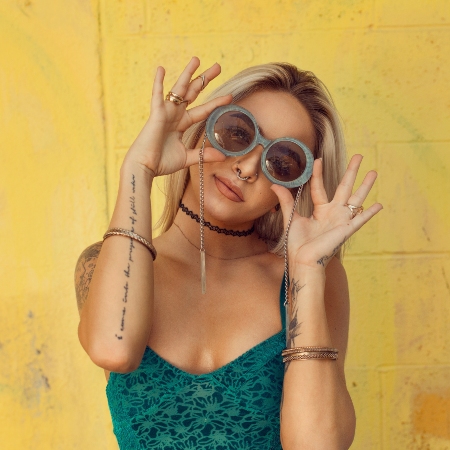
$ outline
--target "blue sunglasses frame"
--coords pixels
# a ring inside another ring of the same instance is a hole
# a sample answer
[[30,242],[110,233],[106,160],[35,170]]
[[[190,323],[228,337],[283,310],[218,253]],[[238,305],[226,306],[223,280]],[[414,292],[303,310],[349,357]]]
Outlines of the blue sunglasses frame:
[[[265,176],[273,183],[289,188],[293,188],[298,187],[306,183],[310,178],[312,174],[314,158],[308,147],[302,142],[296,139],[287,137],[279,138],[272,140],[265,139],[260,133],[259,128],[255,119],[249,111],[237,105],[232,104],[218,107],[211,113],[206,122],[205,131],[208,139],[212,146],[227,156],[241,156],[247,154],[258,145],[262,145],[263,151],[261,158],[261,169]],[[248,147],[238,152],[232,152],[222,148],[215,137],[214,130],[215,124],[222,115],[229,112],[239,112],[246,115],[252,121],[255,131],[255,135],[252,141]],[[271,175],[268,170],[265,163],[268,151],[275,144],[286,141],[291,142],[299,146],[304,153],[306,162],[305,168],[301,176],[294,180],[290,181],[282,181],[278,180]]]

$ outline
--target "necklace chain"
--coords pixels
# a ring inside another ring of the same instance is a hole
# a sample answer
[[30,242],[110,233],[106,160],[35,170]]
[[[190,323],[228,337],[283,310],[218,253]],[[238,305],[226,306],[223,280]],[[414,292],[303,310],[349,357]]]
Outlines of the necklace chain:
[[[222,234],[240,237],[244,237],[250,235],[254,232],[255,228],[253,225],[249,230],[241,231],[230,230],[213,225],[209,222],[203,220],[203,225],[211,230]],[[199,216],[190,210],[180,201],[179,208],[189,216],[196,221],[201,224],[202,220]],[[203,208],[203,190],[201,186],[200,193],[201,202],[200,200],[201,211]],[[201,233],[201,244],[203,244],[204,237]],[[199,185],[202,186],[203,182]],[[203,245],[200,246],[203,248]]]
[[[249,255],[242,256],[231,258],[224,258],[212,255],[206,252],[204,253],[209,256],[216,259],[223,260],[231,260],[242,259],[260,255],[267,253],[267,250],[263,252],[257,253]],[[172,222],[179,230],[186,240],[194,247],[198,250],[200,250],[184,233],[180,227],[176,222]]]

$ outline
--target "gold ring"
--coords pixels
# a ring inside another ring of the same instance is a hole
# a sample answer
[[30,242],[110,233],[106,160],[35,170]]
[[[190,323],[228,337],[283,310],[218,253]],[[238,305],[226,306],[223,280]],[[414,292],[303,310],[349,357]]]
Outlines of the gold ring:
[[364,207],[362,206],[356,206],[348,204],[344,204],[350,209],[352,215],[351,219],[352,219],[357,215],[362,213],[364,209]]
[[200,90],[201,91],[203,91],[205,87],[205,74],[204,76],[203,74],[198,76],[193,80],[200,79],[202,80],[202,86]]
[[165,100],[168,101],[175,103],[177,105],[179,105],[183,103],[189,103],[189,101],[188,100],[184,100],[181,96],[171,91],[168,91],[170,92],[166,95]]

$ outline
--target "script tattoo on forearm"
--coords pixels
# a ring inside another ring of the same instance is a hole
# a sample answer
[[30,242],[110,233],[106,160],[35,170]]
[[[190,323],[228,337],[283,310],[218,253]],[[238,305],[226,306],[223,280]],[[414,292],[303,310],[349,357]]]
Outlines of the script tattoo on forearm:
[[[138,219],[137,218],[136,201],[135,196],[129,196],[130,210],[130,215],[129,217],[131,225],[130,229],[134,233],[134,226]],[[130,279],[132,265],[134,261],[132,257],[132,254],[135,247],[134,240],[130,238],[129,252],[127,265],[123,272],[126,278]],[[128,303],[128,298],[129,282],[130,281],[126,280],[124,286],[124,294],[122,298],[122,303]],[[126,306],[123,306],[121,319],[120,324],[120,332],[124,332],[125,324]],[[135,176],[136,175],[132,174],[131,184],[132,188],[132,192],[134,195],[136,187]],[[115,337],[119,340],[123,340],[123,334],[117,334],[116,332]]]
[[[295,346],[294,342],[296,337],[300,335],[300,330],[302,323],[298,321],[298,294],[307,284],[301,285],[298,280],[292,279],[291,284],[290,290],[291,306],[291,318],[288,329],[287,348],[291,348]],[[289,368],[290,362],[285,362],[285,374]]]
[[324,268],[325,266],[327,261],[333,257],[339,250],[344,244],[347,239],[345,236],[344,240],[333,249],[331,255],[326,255],[322,256],[318,261],[317,259],[317,264],[322,265]]

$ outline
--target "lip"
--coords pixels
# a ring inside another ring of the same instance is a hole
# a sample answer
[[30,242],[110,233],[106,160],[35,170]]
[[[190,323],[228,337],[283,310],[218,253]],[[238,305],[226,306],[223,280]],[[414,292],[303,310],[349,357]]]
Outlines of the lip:
[[216,185],[220,192],[228,198],[233,201],[238,202],[244,202],[243,194],[239,187],[233,183],[227,178],[215,175],[215,179]]

